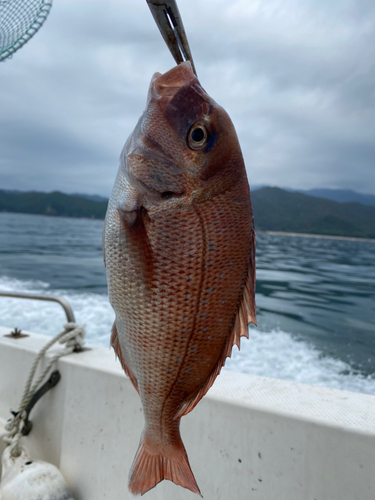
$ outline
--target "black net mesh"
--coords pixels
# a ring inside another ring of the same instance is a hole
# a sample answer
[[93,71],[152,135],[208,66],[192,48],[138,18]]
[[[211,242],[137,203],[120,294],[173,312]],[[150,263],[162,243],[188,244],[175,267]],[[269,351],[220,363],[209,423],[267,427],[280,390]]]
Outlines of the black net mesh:
[[11,56],[14,52],[23,46],[38,30],[42,25],[49,13],[52,4],[52,0],[0,0],[0,61],[4,60]]

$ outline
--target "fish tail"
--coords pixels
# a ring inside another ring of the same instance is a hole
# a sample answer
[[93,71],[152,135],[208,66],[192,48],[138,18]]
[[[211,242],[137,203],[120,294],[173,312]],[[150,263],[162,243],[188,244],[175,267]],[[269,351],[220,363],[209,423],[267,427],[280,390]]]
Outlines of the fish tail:
[[131,468],[129,476],[129,489],[131,493],[142,495],[154,487],[164,479],[169,480],[189,490],[202,496],[190,467],[187,455],[179,433],[178,434],[178,440],[174,435],[174,442],[167,445],[159,445],[153,441],[146,433],[143,433],[139,447]]

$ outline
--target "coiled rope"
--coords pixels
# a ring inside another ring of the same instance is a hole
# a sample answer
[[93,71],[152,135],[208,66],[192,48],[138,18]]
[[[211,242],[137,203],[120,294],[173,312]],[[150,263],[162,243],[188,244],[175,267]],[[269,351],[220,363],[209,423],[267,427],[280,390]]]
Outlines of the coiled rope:
[[[25,410],[34,394],[43,380],[49,372],[56,361],[62,357],[71,354],[73,351],[80,350],[84,344],[85,329],[85,325],[78,325],[72,321],[64,325],[64,330],[57,335],[43,347],[36,357],[30,371],[17,413],[6,423],[5,428],[6,432],[2,437],[3,441],[11,447],[10,452],[11,456],[16,457],[20,455],[22,451],[19,441],[22,436],[21,425],[26,418],[26,414]],[[54,355],[40,375],[34,383],[33,382],[38,366],[48,349],[56,343],[65,344],[64,350]]]

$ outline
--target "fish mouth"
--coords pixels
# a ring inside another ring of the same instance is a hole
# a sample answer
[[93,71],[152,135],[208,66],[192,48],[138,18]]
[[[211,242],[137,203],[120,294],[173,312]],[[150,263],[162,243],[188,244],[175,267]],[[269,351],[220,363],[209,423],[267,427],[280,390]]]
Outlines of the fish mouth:
[[180,64],[163,74],[156,73],[152,79],[151,86],[152,97],[158,100],[163,109],[169,103],[181,88],[189,84],[193,80],[197,80],[190,62],[187,61]]

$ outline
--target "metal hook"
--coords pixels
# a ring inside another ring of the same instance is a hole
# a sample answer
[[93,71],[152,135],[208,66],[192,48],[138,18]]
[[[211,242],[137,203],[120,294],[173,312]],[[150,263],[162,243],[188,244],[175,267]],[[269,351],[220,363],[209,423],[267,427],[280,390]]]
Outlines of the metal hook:
[[181,17],[175,0],[146,0],[156,23],[171,53],[177,64],[187,61],[191,63],[195,75],[197,75],[195,67],[188,42]]

